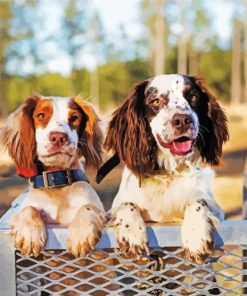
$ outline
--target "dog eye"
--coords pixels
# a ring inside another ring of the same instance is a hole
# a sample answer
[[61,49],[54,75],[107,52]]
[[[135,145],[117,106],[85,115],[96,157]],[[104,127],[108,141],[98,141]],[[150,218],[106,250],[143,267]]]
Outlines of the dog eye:
[[78,116],[74,114],[74,115],[71,116],[71,121],[74,122],[80,118]]
[[198,95],[196,94],[191,94],[190,97],[190,102],[192,106],[195,106],[197,103],[198,99]]
[[152,104],[150,105],[157,107],[160,105],[160,100],[159,99],[155,99],[149,103]]
[[40,119],[44,119],[45,115],[46,114],[41,112],[37,114],[37,117]]

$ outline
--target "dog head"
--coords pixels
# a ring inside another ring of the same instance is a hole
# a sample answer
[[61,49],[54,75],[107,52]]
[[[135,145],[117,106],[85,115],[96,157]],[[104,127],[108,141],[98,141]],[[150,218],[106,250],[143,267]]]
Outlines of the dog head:
[[203,161],[210,164],[215,165],[219,164],[220,157],[222,153],[222,144],[228,139],[227,120],[225,115],[215,98],[208,90],[205,86],[203,80],[193,77],[178,75],[160,75],[148,80],[143,81],[135,86],[132,92],[124,103],[114,114],[112,119],[109,124],[105,144],[107,150],[111,149],[119,154],[120,159],[136,174],[147,175],[158,166],[169,170],[175,166],[170,163],[178,163],[182,161],[195,159],[196,155],[200,155]]
[[31,168],[35,158],[42,162],[45,167],[55,166],[67,169],[71,167],[80,156],[84,156],[86,164],[98,167],[101,162],[101,149],[102,135],[99,126],[99,122],[98,118],[90,104],[78,98],[45,97],[37,96],[32,96],[26,100],[17,110],[10,115],[0,133],[0,140],[7,148],[10,155],[18,167]]

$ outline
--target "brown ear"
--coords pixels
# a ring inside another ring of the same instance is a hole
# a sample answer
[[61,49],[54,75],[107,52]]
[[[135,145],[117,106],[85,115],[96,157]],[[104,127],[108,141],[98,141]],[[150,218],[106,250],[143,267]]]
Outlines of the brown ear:
[[222,149],[223,143],[229,139],[229,135],[227,125],[227,119],[226,115],[214,96],[211,93],[205,85],[205,82],[200,78],[193,78],[196,84],[199,88],[200,94],[200,100],[202,104],[199,111],[199,119],[201,128],[200,132],[202,136],[198,138],[197,145],[199,150],[204,161],[212,165],[217,165],[220,163],[220,159],[222,155]]
[[85,115],[86,119],[86,123],[85,126],[79,135],[79,148],[80,154],[85,157],[86,165],[91,166],[97,168],[101,165],[102,161],[101,155],[102,151],[102,138],[103,140],[102,132],[99,126],[99,119],[94,110],[92,106],[88,103],[79,98],[73,98],[74,102],[79,106]]
[[32,116],[38,100],[39,100],[39,96],[34,96],[25,100],[25,101],[16,111],[9,115],[6,124],[1,128],[0,133],[0,140],[3,145],[7,148],[8,152],[11,157],[15,162],[18,167],[23,167],[27,169],[30,169],[33,163],[36,153],[36,148],[35,133]]
[[135,86],[131,93],[126,100],[123,105],[114,112],[113,117],[109,123],[104,147],[108,150],[113,150],[114,153],[118,153],[121,161],[125,163],[130,170],[137,175],[145,175],[154,169],[156,162],[156,147],[155,140],[152,135],[150,126],[147,121],[145,115],[144,101],[145,97],[145,89],[149,80],[145,80]]

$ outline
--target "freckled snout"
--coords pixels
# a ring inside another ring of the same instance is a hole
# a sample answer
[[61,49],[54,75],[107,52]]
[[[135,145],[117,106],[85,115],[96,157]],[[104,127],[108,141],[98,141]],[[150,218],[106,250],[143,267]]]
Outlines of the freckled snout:
[[175,114],[172,119],[172,126],[179,131],[183,133],[187,131],[191,127],[189,126],[194,123],[193,122],[192,116],[191,116],[187,114]]
[[68,140],[68,135],[64,133],[60,132],[50,132],[49,139],[50,142],[54,148],[61,148]]

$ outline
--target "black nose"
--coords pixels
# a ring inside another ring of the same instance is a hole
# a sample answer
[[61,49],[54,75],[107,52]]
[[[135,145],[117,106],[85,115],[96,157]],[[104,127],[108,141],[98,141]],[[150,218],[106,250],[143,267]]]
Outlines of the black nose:
[[193,123],[192,117],[190,115],[184,114],[175,114],[172,120],[172,126],[178,130],[184,132],[188,130],[190,126],[191,123]]

